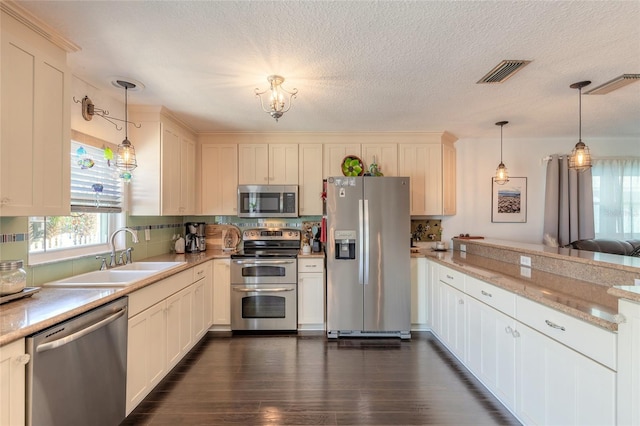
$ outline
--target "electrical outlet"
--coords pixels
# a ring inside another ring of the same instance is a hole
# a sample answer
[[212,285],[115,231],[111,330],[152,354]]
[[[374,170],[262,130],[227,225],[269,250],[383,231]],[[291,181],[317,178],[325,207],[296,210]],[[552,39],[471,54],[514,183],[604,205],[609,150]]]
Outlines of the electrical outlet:
[[521,276],[523,276],[527,278],[531,278],[531,268],[523,266],[521,266],[520,271]]
[[530,267],[532,266],[531,262],[531,258],[527,256],[520,256],[520,264],[524,266]]
[[639,286],[640,286],[640,279],[634,279],[634,285]]
[[460,251],[462,252],[466,252],[466,244],[460,244]]
[[151,237],[150,239],[150,230],[149,228],[145,228],[145,241],[150,241]]

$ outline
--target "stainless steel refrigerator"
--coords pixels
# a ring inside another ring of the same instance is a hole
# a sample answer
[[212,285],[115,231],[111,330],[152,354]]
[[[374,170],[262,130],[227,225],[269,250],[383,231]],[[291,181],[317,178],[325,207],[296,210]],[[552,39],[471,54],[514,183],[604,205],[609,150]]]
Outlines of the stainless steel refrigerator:
[[327,217],[327,338],[350,337],[398,337],[410,340],[410,296],[410,250],[408,242],[410,233],[409,192],[409,177],[330,177],[327,181],[326,213]]

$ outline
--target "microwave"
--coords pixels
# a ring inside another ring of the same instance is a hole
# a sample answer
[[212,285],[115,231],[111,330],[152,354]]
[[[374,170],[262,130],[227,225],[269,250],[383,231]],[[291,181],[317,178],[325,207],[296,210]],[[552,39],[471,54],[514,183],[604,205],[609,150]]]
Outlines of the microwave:
[[298,217],[298,185],[239,185],[237,207],[238,217],[243,218],[259,218]]

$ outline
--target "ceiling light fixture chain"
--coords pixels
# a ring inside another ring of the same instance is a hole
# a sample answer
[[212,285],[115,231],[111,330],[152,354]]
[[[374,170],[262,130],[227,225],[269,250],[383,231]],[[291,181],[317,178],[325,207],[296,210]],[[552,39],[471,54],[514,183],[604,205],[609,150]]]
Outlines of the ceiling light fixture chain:
[[[255,90],[255,95],[260,99],[262,110],[270,114],[278,123],[278,119],[285,113],[288,112],[292,105],[292,99],[295,99],[298,91],[295,87],[290,92],[282,87],[282,83],[286,80],[284,77],[277,75],[271,75],[267,77],[267,81],[270,83],[270,87],[264,91],[260,91],[258,87]],[[269,93],[267,103],[265,106],[265,101],[266,95],[263,99],[263,95]]]
[[589,81],[582,81],[570,85],[570,88],[574,89],[578,89],[579,93],[579,139],[571,153],[569,160],[569,168],[579,171],[585,171],[592,167],[592,162],[589,148],[584,143],[581,136],[582,120],[582,109],[581,105],[582,95],[582,88],[592,83]]
[[503,129],[504,125],[508,124],[508,121],[499,121],[494,124],[500,126],[500,163],[497,168],[495,177],[494,182],[499,185],[503,185],[509,181],[508,176],[508,171],[506,167],[503,162]]

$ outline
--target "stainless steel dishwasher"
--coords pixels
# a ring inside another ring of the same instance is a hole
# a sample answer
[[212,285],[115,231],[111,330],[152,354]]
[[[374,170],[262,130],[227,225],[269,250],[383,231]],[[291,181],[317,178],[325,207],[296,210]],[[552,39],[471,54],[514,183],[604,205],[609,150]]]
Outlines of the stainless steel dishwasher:
[[40,332],[27,338],[27,351],[31,356],[27,371],[27,424],[32,426],[53,425],[111,426],[118,425],[125,417],[126,390],[127,307],[128,299],[124,297]]

